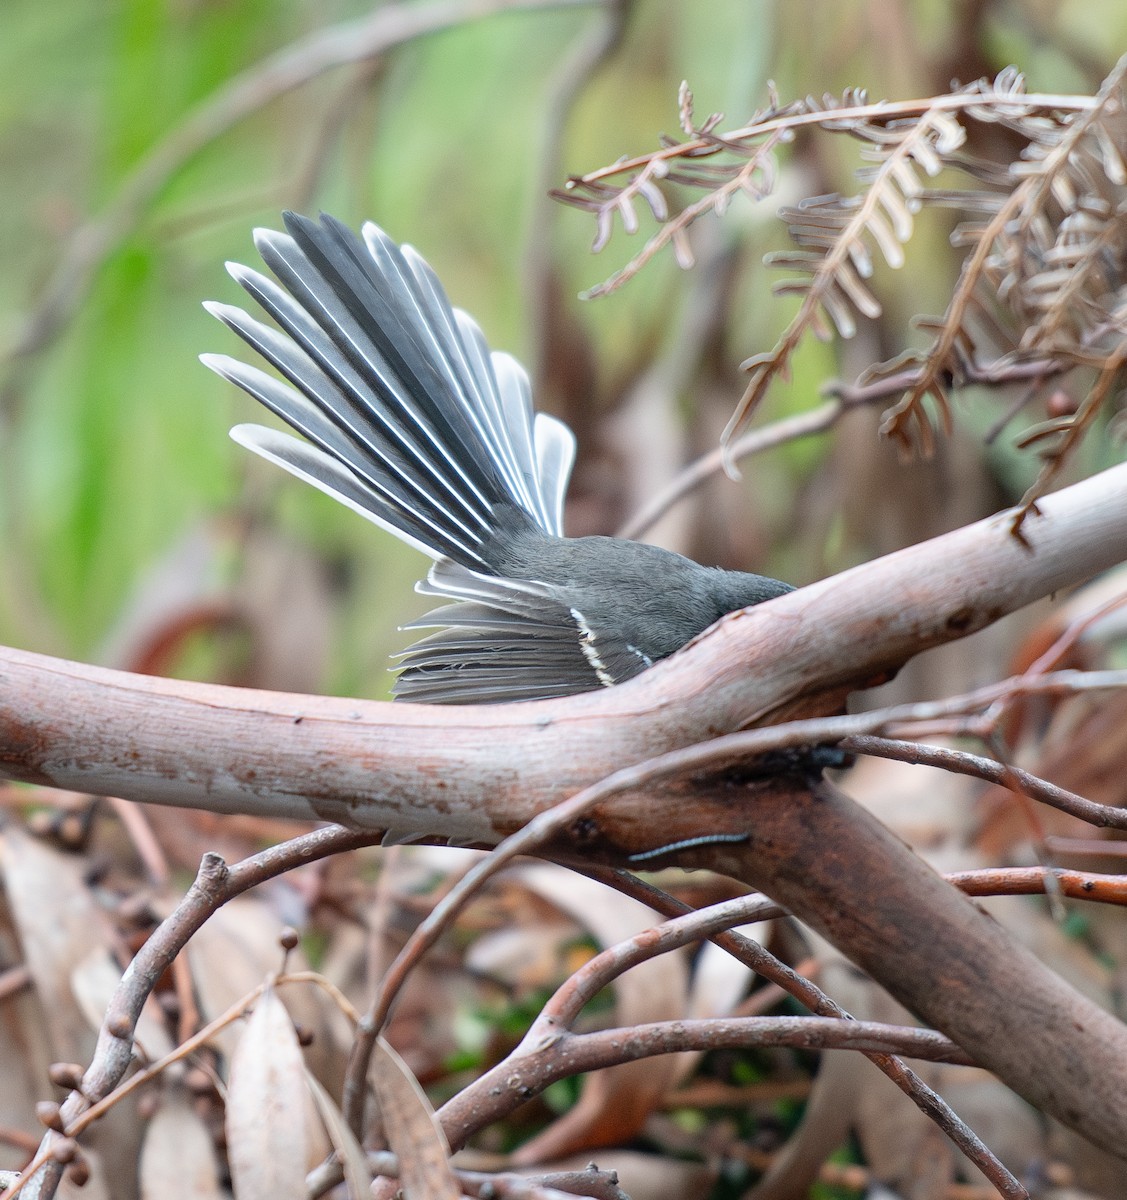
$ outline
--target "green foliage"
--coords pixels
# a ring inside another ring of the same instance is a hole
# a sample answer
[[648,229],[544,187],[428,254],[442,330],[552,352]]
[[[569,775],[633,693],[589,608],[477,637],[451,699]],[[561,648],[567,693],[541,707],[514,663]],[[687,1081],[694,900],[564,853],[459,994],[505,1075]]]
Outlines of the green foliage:
[[[696,91],[698,118],[721,107],[737,122],[763,102],[769,75],[785,96],[867,82],[874,94],[922,95],[934,90],[920,46],[952,49],[961,35],[933,3],[907,3],[901,24],[868,31],[859,6],[844,5],[814,27],[795,7],[725,0],[690,7],[673,0],[637,0],[616,54],[585,80],[562,131],[562,162],[542,163],[549,100],[578,39],[589,36],[595,15],[585,8],[499,14],[407,42],[377,63],[331,69],[258,106],[178,158],[155,192],[122,220],[121,236],[97,265],[88,292],[73,284],[79,309],[35,355],[13,366],[0,392],[0,549],[7,567],[0,589],[0,641],[84,657],[94,656],[163,551],[210,514],[268,508],[279,529],[349,568],[338,598],[335,656],[325,686],[385,696],[387,653],[402,646],[394,627],[422,607],[408,586],[426,564],[355,517],[247,462],[225,437],[229,424],[261,415],[194,360],[204,350],[235,351],[231,337],[199,309],[203,298],[235,299],[238,291],[221,270],[225,257],[252,262],[251,227],[277,223],[281,208],[328,209],[355,223],[369,216],[425,251],[459,304],[476,314],[494,344],[530,361],[539,342],[525,276],[532,253],[550,254],[568,310],[548,315],[573,322],[592,361],[597,395],[577,395],[571,420],[596,420],[626,394],[638,374],[669,351],[690,280],[662,253],[630,287],[584,307],[569,299],[622,264],[646,235],[614,238],[600,259],[590,258],[588,222],[549,203],[541,188],[678,129],[677,84],[687,76]],[[178,144],[187,122],[275,54],[337,22],[369,18],[371,5],[274,0],[219,5],[201,0],[56,0],[8,0],[0,51],[0,342],[15,344],[82,224],[115,209],[144,165]],[[770,301],[758,257],[781,244],[773,208],[738,196],[723,221],[742,247],[722,348],[709,350],[708,376],[737,397],[742,386],[735,364],[777,337],[784,311]],[[829,440],[799,441],[746,470],[746,504],[759,510],[767,541],[788,533],[797,488],[820,469]],[[837,348],[811,342],[799,352],[772,415],[802,411],[828,376],[841,375]],[[882,295],[890,320],[904,324],[905,306],[941,304],[951,265],[943,261],[908,286],[897,277]],[[676,399],[681,420],[699,421],[699,382],[689,379]],[[1055,43],[1041,87],[1079,69]],[[808,561],[792,546],[764,550],[800,579]],[[1010,55],[1040,33],[989,27]],[[531,217],[547,218],[547,245],[528,245]],[[937,227],[921,254],[942,257],[946,231]],[[1077,37],[1083,41],[1093,21],[1077,10]],[[803,183],[784,180],[783,199]]]
[[[202,350],[233,350],[229,336],[200,310],[200,300],[236,296],[220,265],[225,257],[252,260],[251,226],[277,223],[281,207],[328,208],[355,222],[370,216],[425,249],[457,302],[477,314],[493,342],[526,357],[531,338],[520,272],[527,252],[521,233],[531,206],[549,203],[532,192],[552,74],[591,14],[549,10],[478,21],[407,44],[388,57],[370,85],[357,87],[352,67],[334,71],[263,107],[184,160],[126,228],[126,239],[100,264],[74,318],[45,350],[20,366],[1,415],[0,548],[19,577],[0,590],[0,640],[65,654],[92,656],[162,550],[204,516],[236,505],[246,481],[259,490],[264,476],[229,446],[227,426],[260,415],[194,361]],[[290,0],[228,5],[123,0],[110,6],[71,0],[48,6],[12,0],[0,53],[0,150],[4,203],[0,205],[0,334],[14,342],[76,227],[115,204],[140,164],[177,137],[185,119],[237,75],[332,18],[355,19],[371,9],[326,11]],[[273,481],[279,519],[291,533],[353,563],[357,589],[342,598],[342,633],[373,652],[341,652],[331,680],[341,688],[385,694],[385,652],[397,648],[393,625],[419,609],[407,586],[425,564],[345,511]],[[570,129],[566,165],[578,169],[604,151],[673,124],[678,71],[708,58],[708,30],[683,18],[677,5],[660,4],[631,23],[624,58],[599,75]],[[585,314],[609,373],[665,321],[681,279],[671,263],[661,263],[633,296]],[[744,31],[727,48],[721,74],[749,107],[762,84],[740,52],[750,34],[742,6],[726,4],[716,14]],[[584,223],[559,220],[567,287],[577,291],[603,267],[587,257]],[[307,193],[306,173],[323,152],[320,174]],[[339,138],[332,119],[345,111]]]

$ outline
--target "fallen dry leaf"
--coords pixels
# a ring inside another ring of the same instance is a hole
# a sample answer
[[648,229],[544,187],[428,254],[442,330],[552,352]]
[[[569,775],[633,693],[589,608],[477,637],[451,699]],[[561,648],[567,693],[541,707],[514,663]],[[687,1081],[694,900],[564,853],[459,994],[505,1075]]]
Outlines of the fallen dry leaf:
[[460,1200],[461,1191],[450,1166],[448,1148],[429,1101],[407,1066],[384,1039],[378,1038],[373,1053],[368,1077],[375,1091],[388,1143],[398,1157],[400,1168],[400,1187],[406,1200]]
[[245,1027],[232,1058],[226,1108],[226,1128],[231,1176],[236,1200],[304,1200],[308,1138],[305,1069],[292,1021],[272,986],[263,993]]

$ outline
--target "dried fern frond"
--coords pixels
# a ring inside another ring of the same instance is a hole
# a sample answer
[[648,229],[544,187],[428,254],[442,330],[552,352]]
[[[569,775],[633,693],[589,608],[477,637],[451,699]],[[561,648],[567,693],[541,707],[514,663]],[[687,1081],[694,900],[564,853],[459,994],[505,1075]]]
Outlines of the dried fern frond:
[[924,190],[919,172],[934,176],[942,170],[944,154],[956,151],[965,141],[965,131],[949,113],[937,108],[922,113],[917,119],[880,125],[852,122],[847,131],[869,142],[869,157],[878,160],[867,172],[868,189],[861,195],[846,198],[836,195],[817,198],[781,212],[791,237],[803,252],[767,256],[768,265],[783,265],[806,275],[774,286],[773,292],[802,294],[802,305],[773,350],[753,357],[742,364],[751,377],[723,435],[727,441],[740,429],[775,377],[788,374],[790,358],[808,329],[823,337],[828,336],[822,314],[830,319],[841,337],[850,338],[856,333],[853,311],[874,320],[882,309],[865,282],[873,273],[870,243],[878,249],[889,267],[898,268],[905,262],[902,247],[911,237]]
[[[1123,149],[1127,147],[1123,86],[1127,65],[1125,57],[1105,81],[1094,101],[1081,111],[1044,113],[1006,121],[1029,139],[1023,156],[1008,167],[1009,191],[988,204],[978,192],[967,203],[987,218],[956,230],[956,243],[968,249],[954,292],[930,346],[913,356],[919,369],[916,381],[886,416],[882,431],[898,440],[905,451],[913,448],[925,419],[921,402],[930,394],[946,414],[947,390],[964,376],[964,349],[975,314],[988,310],[1006,313],[1019,333],[1011,355],[1018,358],[1048,358],[1078,364],[1095,362],[1118,375],[1122,332],[1117,328],[1127,231],[1122,215],[1127,202]],[[1055,445],[1026,503],[1027,509],[1056,473],[1078,440],[1064,428],[1055,431]],[[1090,426],[1096,410],[1082,404],[1072,420],[1078,433]],[[1094,352],[1103,341],[1110,355],[1106,364]],[[1096,389],[1101,397],[1112,393],[1114,378]]]
[[[680,124],[690,141],[682,142],[663,137],[663,150],[646,157],[623,185],[603,183],[600,172],[569,179],[564,187],[550,193],[556,199],[594,214],[597,232],[592,248],[597,254],[611,238],[616,217],[629,235],[640,228],[637,204],[642,199],[661,227],[623,269],[584,294],[593,299],[616,289],[640,270],[663,247],[671,245],[679,265],[687,269],[695,262],[687,235],[688,226],[707,212],[725,213],[732,198],[741,193],[756,201],[772,193],[776,184],[775,147],[794,136],[785,125],[766,129],[762,135],[733,139],[713,133],[723,114],[712,114],[698,126],[693,123],[693,96],[686,83],[682,83],[679,96]],[[663,186],[705,191],[705,196],[670,216]],[[752,123],[765,126],[801,109],[797,104],[777,108],[773,96],[771,106],[756,114]],[[608,173],[630,170],[634,164],[624,160]]]
[[[1028,94],[1016,68],[926,100],[872,103],[859,91],[781,104],[772,89],[769,104],[740,129],[721,133],[719,113],[694,123],[691,94],[683,85],[679,108],[684,140],[664,139],[661,149],[570,180],[555,197],[594,213],[597,224],[596,250],[606,244],[618,216],[629,233],[641,227],[636,201],[642,199],[660,227],[628,265],[588,294],[600,296],[630,278],[661,248],[670,243],[683,266],[692,261],[687,228],[707,211],[721,213],[738,193],[762,200],[776,183],[776,151],[804,127],[861,141],[860,192],[850,196],[817,196],[781,211],[795,249],[767,256],[767,264],[792,273],[772,291],[801,296],[801,305],[773,348],[744,362],[750,378],[724,434],[729,440],[742,428],[775,379],[787,376],[793,355],[805,335],[851,337],[861,319],[877,319],[882,307],[870,283],[878,260],[897,270],[924,207],[955,207],[962,219],[951,240],[966,256],[944,316],[913,322],[932,337],[929,344],[869,369],[861,381],[908,385],[881,427],[906,451],[931,451],[935,435],[927,400],[945,429],[951,425],[949,390],[967,380],[1046,379],[1078,366],[1096,367],[1100,398],[1116,395],[1127,322],[1127,99],[1124,95],[1125,55],[1094,97]],[[1042,490],[1099,411],[1085,402],[1033,438],[1046,446]],[[993,123],[1018,136],[1024,149],[1013,161],[990,161],[967,153],[968,129],[974,123]],[[970,180],[969,187],[948,186],[947,176]],[[685,189],[704,194],[687,202]]]
[[1120,337],[1127,332],[1118,313],[1127,249],[1127,199],[1121,200],[1113,211],[1106,200],[1085,196],[1078,199],[1077,207],[1061,220],[1053,245],[1044,251],[1042,269],[1028,277],[1021,292],[1031,320],[1022,337],[1022,347],[1053,346],[1065,347],[1084,343],[1103,330]]

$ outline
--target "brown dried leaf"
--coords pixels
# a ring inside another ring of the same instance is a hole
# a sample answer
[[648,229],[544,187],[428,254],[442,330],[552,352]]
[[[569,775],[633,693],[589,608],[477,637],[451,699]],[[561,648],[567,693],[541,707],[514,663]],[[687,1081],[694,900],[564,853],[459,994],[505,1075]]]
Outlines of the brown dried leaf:
[[[983,1187],[986,1179],[949,1143],[935,1123],[915,1106],[897,1102],[898,1091],[890,1080],[853,1058],[851,1065],[856,1075],[840,1103],[856,1112],[854,1129],[872,1173],[889,1185],[920,1198],[949,1196],[955,1174]],[[999,1081],[976,1068],[911,1061],[912,1068],[949,1103],[1001,1160],[1020,1176],[1028,1176],[1047,1158],[1043,1123],[1035,1111]],[[910,1024],[910,1015],[867,980],[860,980],[850,968],[838,963],[832,975],[835,986],[846,973],[851,979],[842,986],[849,1009],[857,1018]],[[1015,910],[995,905],[992,912],[999,918]],[[847,1061],[845,1056],[827,1056],[826,1066]],[[821,1070],[815,1086],[821,1085]]]
[[[247,896],[223,905],[201,928],[188,943],[187,954],[199,1006],[205,1020],[214,1019],[255,988],[269,972],[278,968],[282,959],[278,940],[284,925],[270,904],[256,896]],[[346,1020],[318,987],[286,987],[283,993],[283,1002],[295,1021],[314,1036],[305,1058],[316,1075],[333,1089],[343,1068],[344,1047],[351,1039]],[[216,1035],[213,1043],[230,1056],[238,1037],[237,1028],[227,1028]],[[288,970],[299,971],[308,965],[299,947],[288,955]]]
[[379,1038],[374,1048],[369,1074],[378,1102],[388,1143],[399,1159],[401,1189],[407,1200],[460,1200],[461,1192],[450,1165],[448,1147],[428,1099],[408,1067],[384,1039]]
[[293,1023],[272,986],[259,998],[232,1058],[226,1109],[226,1130],[233,1189],[237,1200],[304,1200],[308,1136],[305,1068]]
[[107,946],[110,940],[104,916],[94,901],[83,877],[83,860],[56,851],[13,825],[6,829],[0,842],[0,858],[6,895],[20,939],[23,955],[42,1006],[53,1059],[67,1061],[86,1062],[94,1048],[95,1036],[72,991],[72,974],[95,946]]
[[118,1200],[122,1193],[122,1180],[129,1180],[129,1190],[126,1195],[132,1194],[133,1184],[132,1166],[136,1157],[135,1153],[128,1163],[128,1175],[123,1171],[107,1167],[101,1154],[88,1142],[84,1142],[82,1154],[90,1175],[79,1184],[69,1172],[64,1172],[56,1194],[58,1200]]
[[336,1103],[311,1072],[306,1068],[305,1079],[315,1108],[328,1134],[337,1158],[341,1163],[350,1200],[367,1200],[372,1177],[363,1150]]
[[[76,965],[71,974],[72,991],[92,1030],[99,1030],[113,994],[120,983],[122,973],[108,948],[97,946]],[[164,1056],[172,1051],[173,1043],[155,1000],[150,996],[143,1008],[135,1030],[134,1040],[143,1056],[150,1061]]]
[[[590,1147],[620,1144],[635,1135],[673,1083],[682,1060],[680,1056],[668,1055],[626,1063],[595,1073],[586,1080],[578,1104],[520,1150],[514,1160],[519,1163],[532,1163]],[[653,912],[636,901],[560,868],[544,866],[523,869],[518,876],[521,882],[587,928],[601,946],[609,947],[660,921]],[[615,981],[615,1022],[624,1026],[683,1017],[687,1010],[688,973],[685,955],[673,952],[638,964]]]
[[[189,941],[186,952],[201,1014],[206,1022],[216,1018],[240,998],[256,988],[269,972],[278,968],[282,960],[278,942],[281,924],[268,908],[255,897],[239,898],[221,907]],[[238,1026],[231,1026],[217,1033],[212,1043],[230,1058],[242,1038]]]
[[139,1161],[140,1200],[220,1200],[224,1196],[212,1139],[203,1122],[178,1088],[168,1094],[147,1127]]
[[[0,1125],[13,1134],[21,1130],[29,1139],[23,1147],[14,1136],[9,1144],[0,1143],[0,1170],[19,1170],[27,1162],[27,1150],[38,1142],[43,1128],[34,1115],[36,1102],[43,1098],[43,1084],[49,1065],[56,1057],[49,1046],[43,1007],[27,972],[27,986],[11,988],[0,1001],[0,1091]],[[22,958],[22,951],[8,905],[0,891],[0,961],[8,965],[8,980],[14,983]]]

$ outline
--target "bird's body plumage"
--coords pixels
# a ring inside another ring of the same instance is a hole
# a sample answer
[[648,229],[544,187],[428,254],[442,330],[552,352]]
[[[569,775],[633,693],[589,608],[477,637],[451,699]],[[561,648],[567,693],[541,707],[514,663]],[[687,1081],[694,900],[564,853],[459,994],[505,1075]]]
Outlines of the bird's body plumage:
[[406,628],[433,630],[402,654],[394,693],[403,700],[445,703],[501,702],[572,694],[622,682],[678,649],[725,613],[789,591],[788,585],[761,576],[708,568],[658,547],[609,537],[564,538],[561,512],[576,445],[568,426],[546,414],[533,414],[528,376],[510,356],[490,351],[473,319],[451,307],[435,274],[411,248],[398,246],[373,224],[365,225],[362,239],[329,216],[319,223],[286,213],[287,234],[258,229],[255,245],[280,283],[234,263],[228,270],[280,327],[267,326],[230,305],[208,304],[209,309],[278,370],[284,380],[224,355],[203,355],[206,364],[260,401],[308,440],[255,424],[232,429],[234,439],[349,506],[436,560],[419,590],[447,601]]

